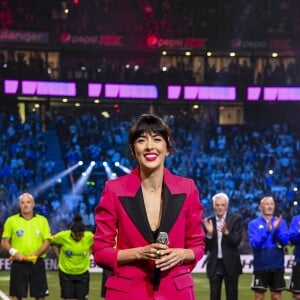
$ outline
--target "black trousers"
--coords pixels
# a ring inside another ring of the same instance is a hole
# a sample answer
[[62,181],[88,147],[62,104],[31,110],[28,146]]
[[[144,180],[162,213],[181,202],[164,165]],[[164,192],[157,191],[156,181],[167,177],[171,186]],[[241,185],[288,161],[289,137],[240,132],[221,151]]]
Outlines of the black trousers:
[[238,300],[238,281],[239,275],[235,276],[231,276],[227,274],[224,268],[222,259],[218,259],[216,271],[214,275],[209,278],[210,288],[210,300],[220,300],[221,298],[222,284],[224,280],[225,287],[226,299],[229,300]]
[[101,297],[104,298],[105,298],[106,290],[105,285],[106,281],[111,273],[109,270],[105,269],[103,269],[102,275],[101,290]]

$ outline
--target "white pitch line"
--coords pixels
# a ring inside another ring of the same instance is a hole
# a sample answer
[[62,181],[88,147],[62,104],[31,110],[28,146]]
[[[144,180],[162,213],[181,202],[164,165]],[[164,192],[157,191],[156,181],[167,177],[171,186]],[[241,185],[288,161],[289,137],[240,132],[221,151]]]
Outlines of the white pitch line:
[[10,300],[10,299],[5,293],[0,290],[0,298],[3,300]]

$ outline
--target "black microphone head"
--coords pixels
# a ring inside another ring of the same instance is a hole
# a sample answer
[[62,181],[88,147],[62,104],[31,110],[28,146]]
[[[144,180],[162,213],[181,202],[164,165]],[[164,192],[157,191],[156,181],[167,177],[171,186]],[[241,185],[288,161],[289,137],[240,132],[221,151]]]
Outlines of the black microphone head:
[[157,243],[162,243],[160,244],[168,245],[169,240],[168,239],[168,233],[164,232],[159,232],[158,236],[156,240]]

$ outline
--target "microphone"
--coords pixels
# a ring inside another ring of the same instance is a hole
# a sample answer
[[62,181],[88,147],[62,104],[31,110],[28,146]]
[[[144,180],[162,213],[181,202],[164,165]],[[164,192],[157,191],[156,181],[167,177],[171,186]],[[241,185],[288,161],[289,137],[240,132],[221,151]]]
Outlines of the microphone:
[[164,232],[159,232],[158,236],[156,240],[157,243],[162,243],[160,244],[168,245],[169,242],[168,237],[168,233]]
[[[154,273],[153,284],[153,288],[155,291],[159,289],[159,287],[161,276],[161,270],[157,268],[155,268]],[[168,245],[169,241],[168,237],[168,233],[164,232],[159,232],[159,233],[156,240],[157,243],[162,243],[160,244]]]

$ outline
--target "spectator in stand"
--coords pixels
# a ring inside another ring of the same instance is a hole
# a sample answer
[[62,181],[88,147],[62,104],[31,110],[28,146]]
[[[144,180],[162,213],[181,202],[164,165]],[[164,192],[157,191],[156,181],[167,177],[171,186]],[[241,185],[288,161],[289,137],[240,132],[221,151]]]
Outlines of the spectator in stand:
[[242,272],[242,266],[240,258],[239,248],[242,238],[242,220],[240,216],[228,212],[229,198],[227,194],[223,193],[217,193],[212,198],[214,208],[217,215],[204,219],[203,223],[205,228],[206,234],[205,243],[206,241],[206,249],[208,253],[207,262],[207,274],[209,278],[210,288],[210,300],[221,300],[221,291],[223,279],[225,283],[226,295],[227,300],[238,300],[238,280],[239,276]]
[[275,203],[273,197],[266,196],[261,199],[259,208],[261,212],[261,216],[249,222],[248,229],[249,240],[253,249],[253,263],[254,273],[251,288],[255,294],[255,300],[263,300],[267,289],[270,288],[271,296],[271,300],[280,300],[282,291],[286,290],[286,286],[284,276],[284,247],[288,245],[289,241],[289,233],[286,221],[280,216],[274,216],[275,208]]
[[[172,174],[164,167],[165,159],[173,150],[173,140],[169,126],[158,116],[145,114],[140,116],[132,126],[129,132],[129,145],[132,153],[139,166],[129,174],[107,182],[95,212],[96,228],[93,250],[95,262],[102,267],[108,269],[112,272],[106,282],[106,299],[121,299],[125,300],[140,299],[180,299],[191,300],[195,298],[191,272],[204,253],[204,231],[202,225],[203,207],[200,201],[198,190],[193,180]],[[169,239],[157,240],[161,231]]]
[[43,300],[48,294],[48,290],[44,258],[49,247],[51,237],[49,224],[46,218],[34,212],[35,201],[32,195],[28,193],[23,193],[19,198],[20,213],[8,217],[5,223],[2,238],[1,244],[4,250],[8,251],[12,260],[10,279],[10,295],[13,300],[20,300],[27,297],[28,291],[28,286],[30,286],[30,296],[38,300]]
[[295,246],[294,249],[294,258],[295,262],[293,266],[292,271],[291,278],[289,284],[288,289],[292,294],[293,300],[299,300],[300,298],[300,213],[292,218],[289,229],[289,237],[291,244]]

